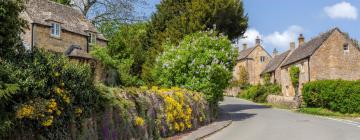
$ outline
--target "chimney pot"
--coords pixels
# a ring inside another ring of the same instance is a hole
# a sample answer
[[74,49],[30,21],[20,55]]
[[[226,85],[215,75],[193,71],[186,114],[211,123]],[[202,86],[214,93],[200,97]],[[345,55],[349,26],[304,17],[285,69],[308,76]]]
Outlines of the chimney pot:
[[247,44],[245,42],[243,45],[243,50],[247,49]]
[[290,42],[290,49],[291,51],[295,49],[295,42]]
[[259,36],[257,36],[255,41],[256,43],[256,45],[260,45],[261,40]]
[[305,41],[305,39],[303,35],[304,34],[300,34],[298,38],[298,41],[299,45],[298,43],[299,47],[303,45]]
[[273,53],[273,58],[275,58],[278,54],[278,52],[276,48],[274,48]]

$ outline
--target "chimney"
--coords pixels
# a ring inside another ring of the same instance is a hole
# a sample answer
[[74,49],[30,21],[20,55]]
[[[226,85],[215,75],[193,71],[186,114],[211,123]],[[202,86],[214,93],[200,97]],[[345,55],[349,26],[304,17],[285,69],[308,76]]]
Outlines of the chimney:
[[245,42],[243,45],[243,50],[247,49],[247,44]]
[[274,59],[278,54],[278,52],[276,48],[274,48],[272,56],[273,56]]
[[304,36],[302,35],[304,34],[300,34],[298,38],[298,41],[299,45],[298,43],[299,47],[304,44],[305,40]]
[[295,50],[295,42],[290,42],[290,49],[291,51]]
[[261,40],[259,36],[257,36],[255,41],[256,45],[260,45]]

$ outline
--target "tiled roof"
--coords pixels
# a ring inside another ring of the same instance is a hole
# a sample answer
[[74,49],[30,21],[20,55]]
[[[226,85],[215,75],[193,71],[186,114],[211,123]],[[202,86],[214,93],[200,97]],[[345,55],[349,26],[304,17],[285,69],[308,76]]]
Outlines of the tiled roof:
[[276,57],[272,59],[267,65],[262,73],[262,74],[270,72],[275,71],[285,59],[289,54],[291,51],[289,50],[279,55],[275,56]]
[[285,66],[293,63],[306,58],[312,55],[323,43],[333,32],[337,30],[340,32],[342,32],[337,28],[333,28],[327,32],[323,33],[307,42],[295,49],[293,53],[291,53],[287,60],[281,65],[284,66]]
[[30,23],[35,23],[47,26],[51,26],[51,21],[55,21],[56,22],[61,23],[61,28],[68,31],[83,35],[88,36],[87,31],[93,32],[97,33],[97,38],[99,39],[106,40],[103,35],[98,32],[95,27],[91,22],[86,19],[80,11],[68,6],[63,5],[47,0],[28,0],[26,3],[26,8],[25,12],[27,13],[30,18]]
[[252,48],[248,48],[243,50],[239,52],[239,56],[238,56],[237,60],[241,60],[246,58],[256,47],[250,47]]

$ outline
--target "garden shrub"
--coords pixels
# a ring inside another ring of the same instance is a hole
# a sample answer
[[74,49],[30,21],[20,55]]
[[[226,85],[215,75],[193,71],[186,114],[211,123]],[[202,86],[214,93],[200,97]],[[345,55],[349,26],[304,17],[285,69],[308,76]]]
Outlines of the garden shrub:
[[355,81],[333,80],[321,80],[319,81],[315,81],[307,83],[304,86],[302,92],[303,99],[307,107],[317,107],[329,109],[333,111],[338,111],[342,113],[360,113],[360,81]]
[[[12,93],[5,96],[7,91],[3,92],[3,85],[0,90],[1,95],[1,113],[0,117],[1,127],[10,126],[0,134],[4,137],[15,134],[23,134],[24,138],[35,136],[37,140],[41,138],[50,139],[62,139],[70,136],[70,129],[79,129],[83,120],[89,117],[92,112],[95,112],[99,97],[93,84],[92,72],[89,65],[71,62],[64,56],[58,56],[54,54],[45,53],[34,49],[34,52],[24,54],[25,59],[14,62],[5,61],[1,62],[2,67],[0,71],[8,71],[6,74],[8,78],[2,78],[0,81],[2,81],[10,78],[14,89],[9,91]],[[9,88],[9,84],[5,84],[5,89]],[[71,126],[70,123],[75,123],[75,127]]]
[[239,94],[239,97],[254,101],[255,102],[262,102],[260,103],[266,102],[266,99],[268,95],[273,94],[271,95],[276,95],[280,93],[281,93],[281,87],[278,85],[272,84],[269,84],[265,85],[260,85],[250,86],[246,88],[243,92]]
[[174,87],[172,88],[160,88],[155,86],[150,88],[146,87],[134,88],[127,88],[123,89],[117,88],[111,88],[99,85],[99,91],[103,97],[104,111],[97,115],[100,120],[98,124],[99,136],[104,139],[108,138],[117,139],[160,139],[160,137],[164,137],[171,136],[177,133],[187,131],[208,123],[210,121],[209,108],[205,99],[201,93],[191,91]]
[[229,86],[229,82],[232,77],[232,71],[237,53],[231,45],[231,43],[225,36],[216,36],[209,32],[199,32],[185,37],[177,47],[171,44],[164,44],[164,52],[158,57],[153,73],[158,84],[167,87],[178,86],[184,88],[204,93],[208,101],[212,105],[216,105],[223,97],[224,89]]

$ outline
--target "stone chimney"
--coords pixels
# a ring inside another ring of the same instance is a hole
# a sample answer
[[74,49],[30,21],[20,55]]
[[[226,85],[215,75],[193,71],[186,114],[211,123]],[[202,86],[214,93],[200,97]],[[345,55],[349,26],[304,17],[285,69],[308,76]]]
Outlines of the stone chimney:
[[245,42],[243,45],[243,50],[247,49],[247,44]]
[[295,42],[290,42],[290,49],[291,51],[295,50]]
[[278,54],[278,52],[276,48],[274,48],[272,56],[274,59]]
[[302,35],[304,34],[300,34],[298,38],[298,43],[299,47],[304,44],[305,40],[304,36]]
[[257,36],[255,41],[256,45],[260,45],[261,40],[259,36]]

